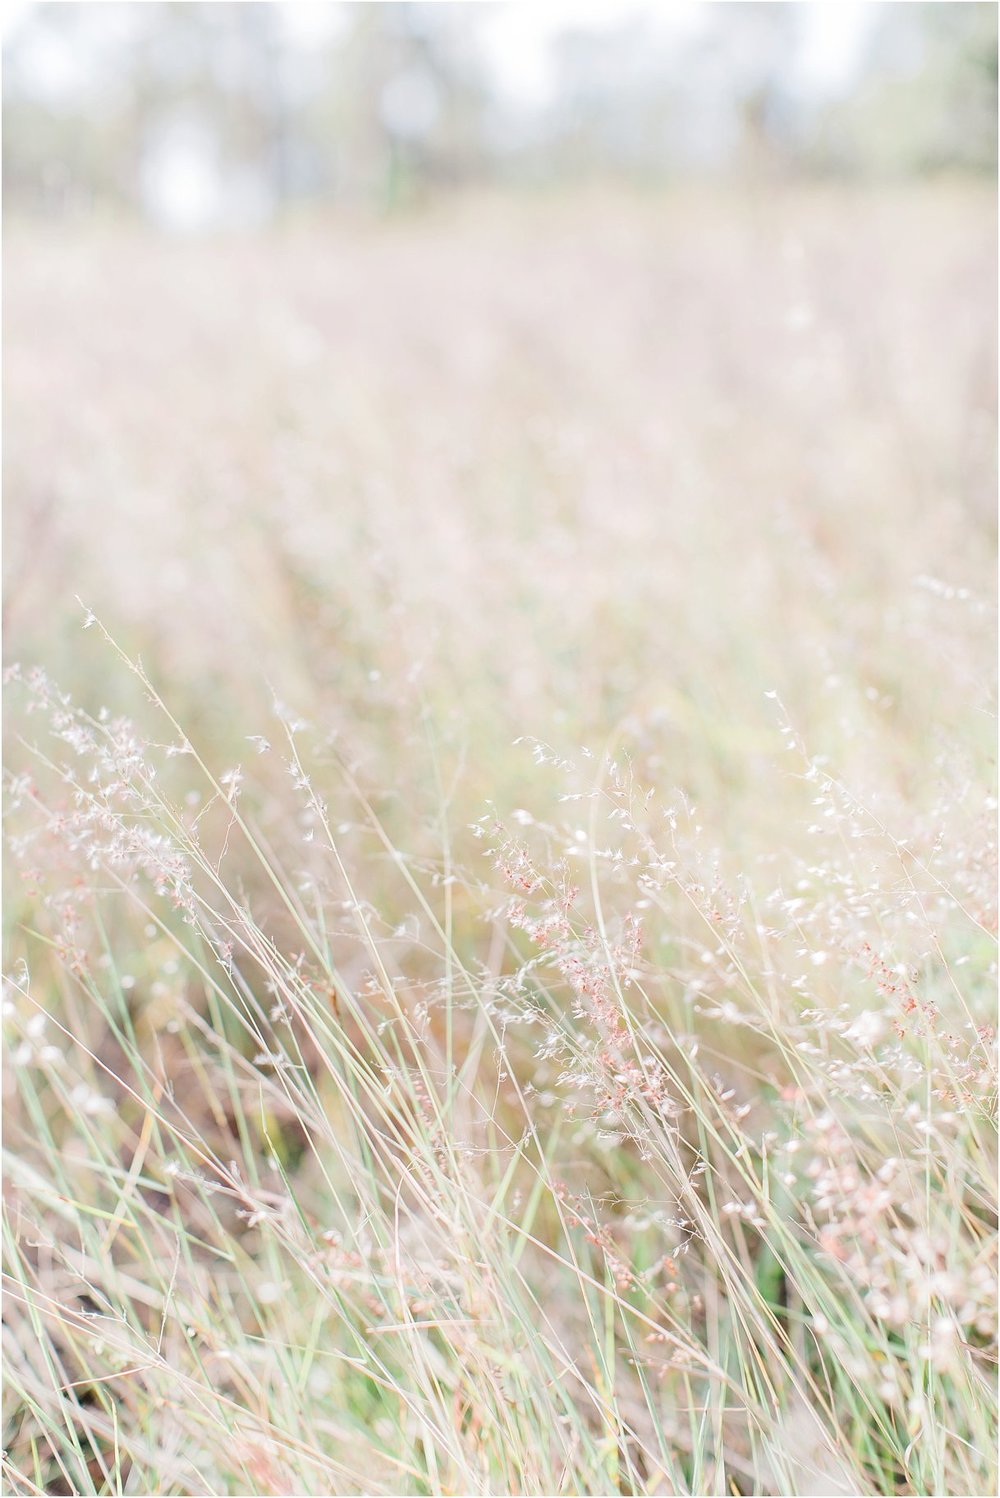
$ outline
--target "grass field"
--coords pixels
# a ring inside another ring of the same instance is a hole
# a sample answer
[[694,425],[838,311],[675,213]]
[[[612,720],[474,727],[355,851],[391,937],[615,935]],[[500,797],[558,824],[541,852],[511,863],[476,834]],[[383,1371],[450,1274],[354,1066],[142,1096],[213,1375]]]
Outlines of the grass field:
[[995,196],[984,188],[935,187],[474,199],[386,222],[304,220],[258,238],[165,243],[129,227],[6,224],[6,444],[5,1491],[18,1494],[992,1494],[996,1492]]

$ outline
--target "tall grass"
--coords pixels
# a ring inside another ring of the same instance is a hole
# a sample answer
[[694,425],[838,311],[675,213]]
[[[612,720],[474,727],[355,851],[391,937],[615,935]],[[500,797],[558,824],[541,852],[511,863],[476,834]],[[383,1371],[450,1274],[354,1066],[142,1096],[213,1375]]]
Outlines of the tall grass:
[[[64,247],[12,240],[8,491],[14,547],[47,525],[50,547],[8,590],[21,663],[8,670],[6,1483],[17,1493],[995,1493],[995,803],[990,757],[989,338],[970,302],[992,260],[985,201],[944,189],[876,202],[836,195],[752,205],[618,201],[472,213],[378,232],[311,227],[237,250],[172,248],[113,235]],[[66,310],[84,326],[65,344]]]

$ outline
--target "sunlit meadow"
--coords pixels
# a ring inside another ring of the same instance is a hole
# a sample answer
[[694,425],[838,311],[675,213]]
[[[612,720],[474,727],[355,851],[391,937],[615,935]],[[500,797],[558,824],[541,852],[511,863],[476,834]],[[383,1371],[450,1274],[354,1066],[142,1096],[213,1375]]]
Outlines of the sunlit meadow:
[[256,237],[171,243],[122,226],[6,232],[7,773],[5,1462],[7,1491],[20,1494],[995,1494],[995,197],[986,187],[937,186],[476,198],[383,223],[308,218]]

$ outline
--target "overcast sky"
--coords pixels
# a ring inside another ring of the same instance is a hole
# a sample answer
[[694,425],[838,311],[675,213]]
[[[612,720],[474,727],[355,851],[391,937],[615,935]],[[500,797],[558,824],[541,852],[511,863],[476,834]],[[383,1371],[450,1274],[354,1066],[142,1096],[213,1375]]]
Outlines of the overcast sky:
[[[647,0],[546,0],[535,4],[522,2],[489,6],[492,16],[485,24],[490,62],[503,89],[521,103],[540,104],[548,100],[552,80],[549,63],[551,41],[567,29],[599,31],[617,27],[632,18],[641,19],[661,34],[692,35],[720,22],[718,7],[703,0],[674,0],[669,4]],[[867,0],[801,0],[794,5],[800,21],[799,53],[790,61],[800,84],[812,92],[826,94],[848,87],[855,73],[873,7]]]
[[[528,107],[545,105],[552,90],[551,43],[564,30],[602,32],[637,18],[663,36],[696,34],[722,21],[718,6],[706,0],[537,0],[514,0],[510,3],[475,4],[475,21],[496,83],[512,104]],[[833,95],[849,87],[856,72],[866,31],[879,7],[864,0],[795,0],[794,7],[799,23],[799,46],[789,61],[791,76],[804,93]],[[52,100],[86,86],[87,54],[76,35],[62,43],[49,30],[44,38],[36,31],[21,63],[39,94]],[[290,0],[279,7],[290,42],[304,48],[329,40],[344,23],[348,7],[340,3],[318,3],[314,0]],[[22,40],[32,6],[23,0],[7,0],[2,9],[5,46]],[[109,29],[120,23],[123,8],[114,4],[89,6]],[[466,9],[473,10],[473,0],[463,0]]]

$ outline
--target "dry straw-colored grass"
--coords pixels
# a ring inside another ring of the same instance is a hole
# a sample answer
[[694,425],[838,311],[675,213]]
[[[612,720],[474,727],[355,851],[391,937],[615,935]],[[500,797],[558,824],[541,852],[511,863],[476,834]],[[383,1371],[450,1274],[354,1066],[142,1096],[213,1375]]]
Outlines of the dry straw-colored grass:
[[6,1478],[10,1493],[986,1494],[995,1492],[995,808],[993,780],[994,199],[982,189],[938,187],[474,202],[387,224],[303,222],[259,239],[169,245],[116,225],[74,233],[9,223],[6,280],[7,693]]

